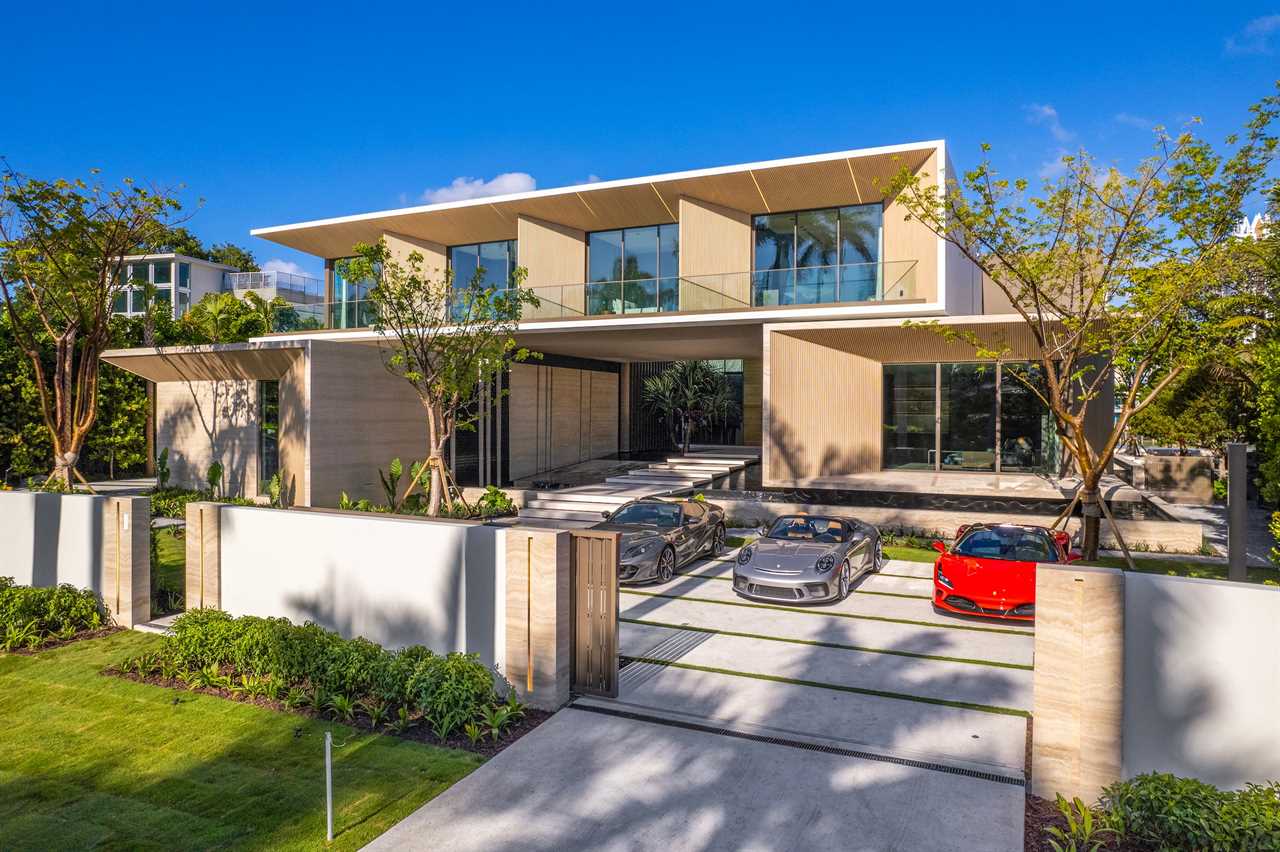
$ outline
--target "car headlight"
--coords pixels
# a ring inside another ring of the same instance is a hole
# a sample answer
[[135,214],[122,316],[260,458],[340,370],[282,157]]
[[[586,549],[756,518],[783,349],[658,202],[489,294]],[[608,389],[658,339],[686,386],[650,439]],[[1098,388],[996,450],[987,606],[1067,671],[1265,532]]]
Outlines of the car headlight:
[[737,559],[738,564],[743,565],[749,564],[753,557],[755,549],[755,546],[749,544],[741,549],[738,554]]
[[818,559],[815,566],[818,573],[823,573],[832,570],[835,564],[835,555],[827,554]]
[[945,575],[940,567],[936,569],[936,577],[938,582],[942,585],[948,588],[954,588],[953,584]]
[[654,541],[650,541],[635,545],[627,549],[623,554],[623,559],[640,557],[651,550],[656,542]]

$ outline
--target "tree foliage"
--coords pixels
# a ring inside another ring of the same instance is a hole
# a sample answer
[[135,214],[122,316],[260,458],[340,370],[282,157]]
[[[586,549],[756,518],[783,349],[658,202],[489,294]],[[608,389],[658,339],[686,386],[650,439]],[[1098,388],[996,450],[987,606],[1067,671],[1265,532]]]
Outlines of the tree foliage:
[[230,242],[216,243],[206,247],[199,237],[183,226],[168,227],[150,246],[140,246],[139,250],[154,252],[173,252],[194,258],[232,266],[242,271],[258,271],[259,267],[251,251]]
[[442,501],[447,501],[444,446],[455,430],[472,428],[479,415],[478,392],[514,362],[526,360],[532,353],[517,344],[514,337],[524,305],[538,306],[536,295],[520,286],[526,271],[517,268],[508,289],[484,285],[483,269],[478,269],[471,282],[455,289],[451,269],[440,278],[429,275],[422,254],[415,251],[399,257],[389,250],[384,240],[372,245],[356,244],[353,258],[343,263],[342,273],[347,280],[373,282],[368,298],[374,314],[373,327],[380,335],[384,363],[390,372],[403,378],[414,388],[426,412],[430,484],[427,514],[438,515]]
[[664,420],[670,430],[673,444],[682,448],[683,452],[688,453],[692,434],[701,426],[728,422],[740,416],[740,408],[734,399],[731,386],[725,375],[705,361],[682,361],[673,363],[661,373],[646,379],[642,392],[642,402],[646,408]]
[[[1197,311],[1214,282],[1243,203],[1258,187],[1277,149],[1271,126],[1280,106],[1280,98],[1272,94],[1254,106],[1242,134],[1228,137],[1221,151],[1188,129],[1175,137],[1157,129],[1154,153],[1128,172],[1099,165],[1085,150],[1063,158],[1064,174],[1033,191],[1028,180],[1004,178],[988,161],[939,188],[935,177],[903,168],[887,188],[915,219],[960,250],[1003,293],[1029,332],[1044,379],[1043,386],[1013,370],[1052,413],[1062,442],[1078,471],[1085,519],[1084,553],[1096,556],[1101,507],[1098,486],[1131,419],[1154,402],[1181,375],[1211,361],[1234,342],[1219,325],[1201,322]],[[1117,408],[1111,433],[1096,446],[1087,439],[1086,414],[1092,405]],[[1013,352],[1007,341],[990,341],[935,325],[944,335],[970,343],[980,358],[1006,358]],[[1114,375],[1118,380],[1114,400],[1102,392]]]
[[28,360],[39,399],[41,418],[49,435],[53,460],[52,479],[68,486],[77,471],[85,440],[96,420],[99,383],[99,355],[111,341],[111,302],[122,284],[123,257],[139,245],[150,245],[180,206],[169,191],[144,188],[126,179],[120,187],[109,188],[98,182],[34,179],[6,169],[0,179],[0,275],[8,285],[1,288],[11,331]]

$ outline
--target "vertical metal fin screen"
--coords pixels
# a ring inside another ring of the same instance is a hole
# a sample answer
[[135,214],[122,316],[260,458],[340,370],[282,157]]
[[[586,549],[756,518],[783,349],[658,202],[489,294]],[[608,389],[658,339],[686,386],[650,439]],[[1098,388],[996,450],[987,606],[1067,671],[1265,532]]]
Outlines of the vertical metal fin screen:
[[579,693],[615,697],[618,693],[618,584],[617,580],[619,541],[617,534],[582,531],[573,531],[571,552],[572,618],[572,689]]

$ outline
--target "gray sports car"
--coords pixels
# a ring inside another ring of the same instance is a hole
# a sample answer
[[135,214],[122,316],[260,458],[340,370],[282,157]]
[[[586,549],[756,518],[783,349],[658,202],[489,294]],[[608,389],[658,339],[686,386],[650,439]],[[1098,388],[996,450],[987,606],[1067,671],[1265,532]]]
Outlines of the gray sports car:
[[885,562],[881,537],[875,527],[855,519],[826,516],[787,515],[778,518],[760,537],[740,550],[733,573],[734,590],[741,596],[761,600],[797,602],[826,602],[843,600],[849,593],[853,581],[862,575],[879,571]]
[[594,525],[592,529],[621,532],[619,582],[670,581],[678,568],[704,554],[717,555],[723,551],[725,543],[724,510],[719,506],[699,500],[670,502],[655,498],[644,498],[624,504],[613,512],[604,512],[605,521]]

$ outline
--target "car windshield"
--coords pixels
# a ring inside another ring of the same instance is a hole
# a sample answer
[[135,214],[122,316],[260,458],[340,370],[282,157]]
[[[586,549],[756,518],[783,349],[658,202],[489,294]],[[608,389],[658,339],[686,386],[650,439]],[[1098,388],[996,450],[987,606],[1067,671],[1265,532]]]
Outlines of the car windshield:
[[953,550],[956,554],[977,558],[1031,562],[1056,562],[1060,560],[1052,541],[1045,531],[1010,527],[992,527],[972,530],[962,537]]
[[844,542],[844,524],[836,519],[806,516],[785,516],[777,519],[768,532],[766,537],[774,539],[810,540],[828,543]]
[[674,528],[679,526],[681,511],[679,504],[653,502],[638,502],[621,507],[610,519],[612,523],[656,526],[660,528]]

